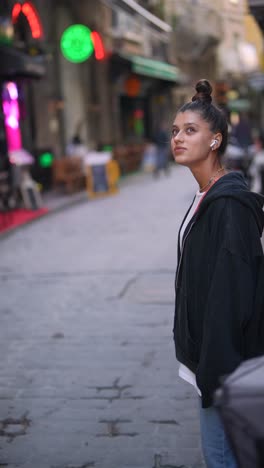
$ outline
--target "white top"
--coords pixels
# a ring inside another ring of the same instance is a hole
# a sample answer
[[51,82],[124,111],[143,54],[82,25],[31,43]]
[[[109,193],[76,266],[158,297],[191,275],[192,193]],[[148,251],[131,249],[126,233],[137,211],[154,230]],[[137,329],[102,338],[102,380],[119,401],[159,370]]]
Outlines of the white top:
[[180,235],[180,246],[182,249],[182,242],[184,233],[186,228],[194,214],[201,200],[205,193],[206,192],[199,192],[199,189],[196,193],[194,201],[192,206],[181,228]]
[[[182,250],[182,241],[185,230],[190,221],[194,214],[201,200],[205,193],[206,192],[199,192],[199,189],[196,194],[195,199],[191,208],[181,228],[180,235],[180,246]],[[189,383],[194,386],[200,397],[201,393],[197,385],[196,380],[195,374],[187,367],[184,364],[180,363],[179,370],[179,375],[181,378]]]

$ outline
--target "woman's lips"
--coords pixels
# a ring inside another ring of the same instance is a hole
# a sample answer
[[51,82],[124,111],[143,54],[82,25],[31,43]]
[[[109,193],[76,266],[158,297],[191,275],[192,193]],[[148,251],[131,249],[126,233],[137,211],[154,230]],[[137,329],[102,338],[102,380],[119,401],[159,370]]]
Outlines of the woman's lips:
[[174,149],[174,153],[178,153],[182,152],[186,150],[186,148],[182,147],[175,147]]

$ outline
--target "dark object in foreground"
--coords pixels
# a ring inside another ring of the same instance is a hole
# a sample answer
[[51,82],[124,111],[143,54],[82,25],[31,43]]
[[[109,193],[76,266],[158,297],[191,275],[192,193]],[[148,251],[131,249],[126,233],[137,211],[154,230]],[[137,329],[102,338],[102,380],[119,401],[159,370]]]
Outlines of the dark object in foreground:
[[215,397],[215,405],[218,409],[222,418],[225,428],[240,468],[264,468],[264,356],[244,361],[231,375],[227,377],[220,389],[217,390]]

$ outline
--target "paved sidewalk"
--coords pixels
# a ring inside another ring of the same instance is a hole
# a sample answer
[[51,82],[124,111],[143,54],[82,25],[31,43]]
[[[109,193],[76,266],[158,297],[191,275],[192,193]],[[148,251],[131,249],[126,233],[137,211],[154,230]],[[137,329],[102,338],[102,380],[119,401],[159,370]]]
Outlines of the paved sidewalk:
[[[90,201],[86,190],[82,190],[82,191],[71,194],[67,194],[62,191],[56,190],[51,190],[42,194],[43,204],[43,208],[47,209],[46,213],[35,217],[16,226],[13,226],[7,229],[0,233],[0,240],[6,237],[20,229],[22,229],[29,224],[33,223],[40,220],[43,216],[47,216],[58,212],[71,207],[78,204],[89,202],[95,202],[96,198]],[[128,186],[137,182],[143,182],[145,178],[150,176],[139,171],[139,173],[130,174],[126,176],[121,177],[119,184],[119,192],[114,195],[109,195],[112,196],[116,196],[120,195],[123,186]],[[110,196],[108,195],[104,195],[96,200],[101,200]]]
[[[90,200],[86,190],[71,194],[67,194],[56,190],[52,190],[43,194],[43,204],[49,211],[49,213],[55,212],[82,202],[92,201],[93,203],[97,199]],[[106,195],[98,198],[98,200],[112,196],[118,196],[121,192],[123,186],[128,186],[132,184],[144,182],[144,179],[149,179],[150,175],[142,172],[137,172],[139,173],[135,173],[121,177],[119,181],[119,187],[120,191],[116,194],[112,195]]]
[[[60,210],[76,204],[88,201],[96,201],[96,199],[90,200],[86,190],[82,190],[81,192],[74,193],[70,195],[56,190],[50,190],[52,191],[43,194],[43,198],[44,206],[48,208],[49,212],[59,211]],[[98,198],[98,200],[114,196],[122,195],[122,187],[136,184],[140,183],[144,183],[144,180],[149,180],[151,176],[143,172],[137,172],[135,173],[129,174],[120,178],[119,183],[119,193],[112,195],[106,195]]]
[[67,207],[75,205],[74,204],[88,201],[87,191],[83,190],[79,192],[71,194],[66,194],[62,192],[59,192],[55,190],[50,190],[52,191],[47,192],[42,195],[43,201],[43,206],[47,208],[50,213],[58,211]]
[[71,209],[58,211],[55,216],[45,216],[37,222],[15,232],[0,243],[0,308],[1,318],[0,341],[0,465],[12,468],[201,468],[202,464],[199,442],[198,398],[194,389],[178,377],[172,335],[175,270],[178,226],[193,194],[195,184],[189,173],[181,168],[175,168],[169,177],[161,176],[157,181],[147,175],[135,175],[121,182],[119,195],[77,204]]
[[[174,285],[178,227],[197,187],[188,170],[180,167],[172,169],[170,177],[161,176],[157,181],[147,174],[138,174],[120,181],[120,194],[110,197],[89,201],[84,193],[58,199],[49,196],[55,216],[46,216],[24,229],[19,229],[0,242],[0,312],[1,316],[0,339],[0,467],[21,468],[202,468],[198,416],[198,397],[194,389],[178,377],[172,335],[174,300]],[[63,210],[71,204],[73,209]]]

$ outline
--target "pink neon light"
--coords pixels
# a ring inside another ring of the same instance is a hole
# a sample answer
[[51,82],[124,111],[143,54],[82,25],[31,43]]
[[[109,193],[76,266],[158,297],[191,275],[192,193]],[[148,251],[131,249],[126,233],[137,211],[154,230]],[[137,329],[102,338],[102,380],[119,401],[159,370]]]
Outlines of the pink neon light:
[[19,127],[19,123],[18,119],[14,115],[10,115],[6,120],[7,124],[10,128],[14,130],[18,128]]
[[6,86],[11,99],[14,100],[18,99],[18,93],[17,86],[12,82],[8,82]]
[[18,93],[15,83],[10,82],[6,84],[6,89],[8,92],[9,98],[4,97],[3,102],[3,110],[5,118],[5,124],[7,140],[8,151],[12,151],[17,150],[22,148],[21,134],[19,125],[19,121],[20,115],[19,116]]
[[43,30],[40,18],[35,8],[32,4],[31,2],[25,2],[22,6],[20,3],[16,3],[13,8],[12,13],[12,20],[14,24],[17,20],[19,15],[22,13],[25,15],[29,24],[33,38],[38,39],[42,37],[43,37]]

